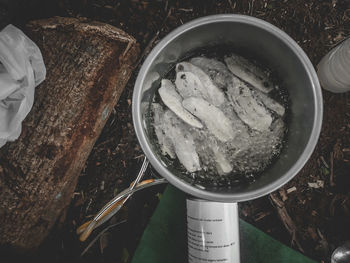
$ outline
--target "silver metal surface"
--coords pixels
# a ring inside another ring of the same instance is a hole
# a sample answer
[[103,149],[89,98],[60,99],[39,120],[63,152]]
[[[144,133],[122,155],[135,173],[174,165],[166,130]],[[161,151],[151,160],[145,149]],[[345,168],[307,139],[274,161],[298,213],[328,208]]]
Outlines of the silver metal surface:
[[331,259],[331,263],[349,263],[350,261],[350,243],[347,243],[337,248],[332,254]]
[[[128,189],[133,190],[141,180],[142,179],[149,164],[147,157],[145,157],[143,161],[142,165],[136,179],[135,180]],[[123,202],[123,204],[130,198],[132,194],[129,194],[125,199]]]
[[[101,219],[102,213],[104,212],[114,204],[119,201],[127,197],[127,198],[131,195],[136,192],[158,184],[168,183],[166,179],[162,178],[160,179],[156,179],[152,182],[145,184],[139,185],[132,188],[130,187],[120,193],[116,196],[104,206],[94,218],[90,222],[85,228],[84,226],[83,228],[84,224],[80,227],[83,227],[78,233],[79,234],[82,241],[85,241],[94,229],[95,229],[101,225],[113,216],[122,206],[122,205],[117,206],[117,210],[116,208],[111,211]],[[144,162],[145,165],[144,169],[147,169],[148,162]]]
[[[144,174],[147,169],[149,162],[147,158],[148,157],[145,157],[142,165],[136,179],[135,180],[128,189],[125,190],[119,194],[106,204],[97,214],[93,219],[93,221],[98,221],[105,211],[111,207],[111,206],[119,201],[125,197],[125,192],[130,191],[132,192],[125,198],[125,199],[118,209],[119,210],[125,202],[129,199],[133,192],[132,193],[133,190],[137,185],[140,181]],[[117,212],[116,210],[116,212],[111,215],[113,215]]]
[[[154,168],[173,185],[185,192],[199,198],[216,201],[229,202],[237,202],[253,199],[272,192],[293,178],[304,165],[312,153],[317,142],[321,128],[323,111],[322,100],[322,94],[315,70],[303,50],[285,33],[276,27],[259,19],[247,16],[237,15],[216,15],[200,18],[183,25],[172,32],[159,42],[149,55],[141,68],[134,87],[132,109],[135,131],[141,146],[145,154]],[[291,103],[291,117],[289,121],[289,131],[287,135],[287,142],[278,160],[268,169],[252,184],[237,188],[211,188],[201,189],[178,177],[178,172],[167,167],[158,154],[151,140],[146,122],[149,104],[162,76],[166,74],[170,68],[185,55],[199,48],[203,48],[223,44],[230,45],[234,48],[244,50],[276,72],[282,81],[282,85],[289,91]]]
[[[98,222],[95,227],[96,228],[105,223],[106,222],[118,212],[132,195],[133,192],[127,196],[120,205],[113,209],[113,211],[111,212],[103,218],[101,220],[100,218],[105,211],[109,208],[116,202],[114,197],[108,204],[104,206],[94,218],[93,221],[98,221]],[[149,163],[147,157],[145,157],[139,172],[136,178],[133,182],[128,189],[124,190],[122,193],[128,190],[134,190],[134,189],[141,180],[143,177],[148,167]],[[120,200],[121,200],[119,196],[117,196],[119,201]]]

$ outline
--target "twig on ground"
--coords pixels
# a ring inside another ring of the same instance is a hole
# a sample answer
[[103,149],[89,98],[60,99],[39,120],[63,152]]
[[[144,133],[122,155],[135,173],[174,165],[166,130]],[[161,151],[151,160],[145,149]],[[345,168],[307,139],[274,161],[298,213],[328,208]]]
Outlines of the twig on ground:
[[298,189],[294,186],[288,189],[287,190],[287,194],[289,194],[297,190]]
[[234,4],[232,4],[232,0],[228,0],[229,3],[232,10],[233,12],[236,6],[236,0]]
[[93,200],[91,199],[93,198],[90,198],[85,209],[85,213],[86,215],[88,211]]
[[254,217],[254,221],[256,222],[261,220],[267,216],[269,216],[271,214],[268,210],[267,212],[261,212],[255,215]]
[[162,31],[165,24],[167,20],[171,14],[172,10],[172,8],[170,8],[167,15],[163,21],[161,27],[152,38],[147,45],[143,51],[139,59],[136,64],[135,68],[136,68],[140,65],[144,58],[145,57],[149,54],[152,48],[154,43],[157,39],[161,31]]
[[349,197],[345,195],[341,194],[336,194],[333,198],[330,203],[329,210],[330,216],[335,216],[336,204],[337,202],[339,205],[346,214],[348,209],[349,210],[346,204],[349,200]]
[[252,0],[250,6],[249,10],[250,8],[249,13],[251,17],[253,15],[254,1],[254,0]]
[[342,150],[341,145],[341,141],[339,138],[333,148],[334,158],[336,160],[342,160],[344,156]]
[[287,200],[288,198],[286,190],[283,188],[282,187],[279,191],[279,193],[281,197],[283,202]]
[[321,156],[320,159],[326,168],[329,169],[329,166],[325,160],[323,156]]
[[330,154],[330,177],[329,181],[330,179],[329,183],[330,181],[330,186],[333,187],[335,186],[334,179],[334,154],[332,151]]
[[326,239],[322,233],[321,232],[319,228],[317,228],[317,232],[320,238],[319,245],[322,250],[326,252],[329,250],[329,245]]
[[98,234],[88,245],[83,251],[80,256],[81,257],[85,254],[99,238],[107,231],[111,228],[112,228],[121,224],[125,223],[128,220],[124,220],[122,221],[121,221],[115,224],[113,224],[107,227]]
[[324,186],[324,181],[322,180],[318,180],[315,182],[308,182],[308,187],[316,189],[321,188],[325,187]]
[[188,12],[193,12],[193,9],[192,8],[186,9],[188,8],[178,8],[179,11]]
[[335,195],[331,201],[330,204],[329,208],[330,216],[331,216],[333,217],[335,213],[335,204],[338,199],[339,199],[339,195]]
[[133,158],[136,159],[144,158],[144,156],[146,155],[142,154],[140,155],[139,155]]
[[168,9],[168,0],[165,2],[165,5],[164,10],[167,11]]
[[292,239],[291,243],[296,245],[298,249],[302,252],[304,252],[304,250],[301,246],[296,236],[297,230],[295,225],[293,221],[289,215],[285,207],[283,201],[274,193],[269,194],[270,198],[270,199],[276,208],[279,216],[282,222],[287,230],[290,234]]
[[144,57],[148,56],[147,55],[150,51],[160,32],[159,29],[149,42],[143,51],[139,59],[136,64],[135,68],[137,68],[142,61]]
[[113,137],[110,138],[100,143],[93,147],[96,149],[96,148],[100,148],[100,147],[105,145],[108,144],[114,140],[116,139]]

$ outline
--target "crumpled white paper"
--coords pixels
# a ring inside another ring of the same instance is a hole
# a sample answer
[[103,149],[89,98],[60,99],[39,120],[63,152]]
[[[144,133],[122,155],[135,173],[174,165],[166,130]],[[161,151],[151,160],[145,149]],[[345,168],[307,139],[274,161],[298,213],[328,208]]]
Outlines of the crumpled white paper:
[[21,123],[30,111],[33,105],[34,99],[34,93],[35,87],[41,83],[45,78],[46,74],[46,70],[40,50],[35,43],[26,36],[21,30],[10,24],[0,32],[0,148],[8,141],[14,141],[21,135]]

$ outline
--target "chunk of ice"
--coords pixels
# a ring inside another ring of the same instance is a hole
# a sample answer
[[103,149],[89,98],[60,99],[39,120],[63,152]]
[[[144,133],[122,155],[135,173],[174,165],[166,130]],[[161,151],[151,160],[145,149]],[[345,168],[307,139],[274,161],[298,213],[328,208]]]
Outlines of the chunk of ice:
[[236,54],[232,54],[231,56],[226,56],[224,59],[227,66],[230,71],[235,75],[251,85],[255,88],[265,93],[269,92],[273,89],[273,85],[266,73],[264,72],[258,67],[252,63],[248,60]]
[[251,90],[243,83],[237,87],[231,87],[227,92],[232,102],[232,105],[239,118],[251,128],[257,130],[262,131],[267,130],[270,126],[272,122],[272,118],[270,114],[263,105],[259,104],[253,95]]
[[182,98],[176,91],[174,86],[171,82],[170,80],[164,79],[161,82],[161,86],[158,91],[161,98],[165,105],[171,110],[180,118],[185,122],[194,127],[198,128],[202,128],[203,126],[200,121],[183,108],[182,103]]
[[182,122],[176,116],[173,112],[168,110],[164,113],[163,124],[163,128],[168,137],[170,138],[174,146],[176,155],[178,158],[181,164],[185,167],[188,172],[193,172],[201,170],[201,168],[198,154],[197,154],[195,145],[194,140],[190,132],[184,127]]
[[216,145],[212,145],[211,148],[213,152],[215,161],[216,163],[216,168],[219,175],[224,175],[230,173],[233,169],[232,165],[230,163],[224,154],[225,153],[222,153]]
[[208,101],[216,106],[219,106],[225,102],[225,97],[223,92],[217,87],[214,84],[210,78],[203,70],[196,66],[188,62],[181,62],[176,65],[176,72],[186,71],[192,73],[198,77],[202,83],[203,87],[206,89],[209,96],[209,100]]
[[152,106],[154,126],[155,131],[162,154],[165,155],[167,154],[170,158],[175,159],[176,155],[175,154],[174,147],[171,140],[170,139],[166,134],[163,128],[164,123],[163,122],[164,117],[164,113],[163,109],[161,105],[157,103],[152,103]]
[[204,57],[195,57],[190,60],[191,63],[196,66],[200,68],[207,74],[208,74],[213,81],[218,87],[222,89],[227,88],[228,83],[232,83],[232,74],[228,69],[225,64],[215,59],[211,59]]
[[182,102],[183,106],[194,115],[204,122],[209,131],[219,139],[219,140],[224,142],[234,138],[235,133],[233,129],[231,121],[225,115],[221,110],[208,102],[200,98],[191,97],[186,99]]
[[176,77],[175,84],[176,88],[179,92],[183,98],[194,97],[202,97],[207,100],[211,99],[210,98],[208,92],[208,91],[203,85],[199,78],[197,76],[190,72],[186,72],[180,71],[182,72],[177,72]]
[[189,61],[195,63],[193,64],[199,67],[209,75],[215,84],[219,87],[227,90],[233,87],[237,87],[245,84],[243,81],[236,76],[232,74],[232,72],[227,68],[225,64],[217,60],[203,57],[195,57],[197,58],[193,58]]
[[267,108],[271,110],[277,114],[282,117],[285,113],[285,109],[284,106],[279,103],[264,93],[260,92],[259,90],[255,90],[253,93],[254,96],[264,104]]
[[[190,60],[190,62],[199,67],[205,72],[213,79],[214,83],[223,88],[224,87],[227,89],[234,88],[240,86],[248,88],[247,85],[231,73],[228,69],[225,64],[215,59],[211,59],[204,57],[195,57]],[[282,117],[284,114],[284,107],[280,104],[265,94],[258,90],[254,90],[253,94],[257,99],[258,101],[263,103],[266,107],[275,112]],[[256,66],[249,62],[251,64],[247,64],[247,66],[251,65]],[[257,109],[261,110],[261,106]],[[254,99],[250,96],[249,97],[250,99]],[[251,104],[256,106],[256,103]],[[237,110],[237,107],[234,108]],[[244,115],[241,116],[244,117]]]

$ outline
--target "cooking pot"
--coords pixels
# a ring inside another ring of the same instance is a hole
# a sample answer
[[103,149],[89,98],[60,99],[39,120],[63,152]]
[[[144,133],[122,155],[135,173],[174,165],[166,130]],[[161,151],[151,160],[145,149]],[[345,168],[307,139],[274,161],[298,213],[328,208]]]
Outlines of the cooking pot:
[[[290,180],[300,171],[312,153],[318,140],[321,128],[323,111],[321,90],[316,73],[310,61],[298,44],[285,33],[276,27],[260,19],[241,15],[215,15],[197,19],[181,26],[170,33],[157,44],[143,63],[135,83],[132,104],[133,123],[139,143],[152,166],[171,184],[192,196],[202,199],[220,202],[238,202],[253,199],[267,194],[277,189]],[[258,177],[253,183],[231,188],[227,187],[208,186],[204,188],[191,183],[190,177],[187,181],[177,169],[167,164],[163,159],[157,148],[149,119],[149,107],[155,93],[159,87],[160,80],[183,58],[199,49],[218,46],[229,46],[236,50],[242,50],[251,57],[265,65],[277,74],[281,84],[289,93],[290,103],[286,140],[280,155],[275,162]]]

